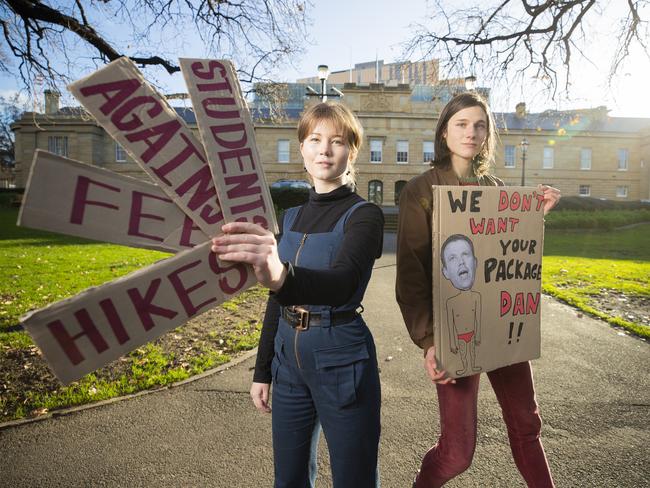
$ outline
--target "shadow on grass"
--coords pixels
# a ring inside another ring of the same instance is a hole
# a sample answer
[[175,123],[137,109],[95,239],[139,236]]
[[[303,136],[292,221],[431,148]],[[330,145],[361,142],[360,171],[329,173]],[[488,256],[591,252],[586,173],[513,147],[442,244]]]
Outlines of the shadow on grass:
[[544,256],[554,256],[579,257],[597,259],[608,259],[642,261],[650,261],[650,247],[648,243],[650,239],[650,222],[631,227],[608,230],[582,230],[578,231],[556,230],[549,230],[545,231],[544,248]]
[[8,240],[22,240],[29,241],[29,245],[37,246],[58,245],[78,245],[95,244],[98,242],[77,237],[73,237],[51,232],[16,226],[18,215],[18,209],[10,208],[0,208],[0,242]]

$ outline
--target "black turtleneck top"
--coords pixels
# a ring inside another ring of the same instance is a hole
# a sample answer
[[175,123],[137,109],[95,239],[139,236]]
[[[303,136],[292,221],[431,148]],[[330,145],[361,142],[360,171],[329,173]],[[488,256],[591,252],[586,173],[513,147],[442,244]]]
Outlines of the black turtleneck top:
[[[274,340],[277,330],[281,306],[310,304],[335,306],[344,304],[352,297],[358,286],[363,273],[382,252],[384,218],[381,209],[371,202],[356,209],[346,223],[343,242],[331,268],[327,270],[316,270],[300,267],[291,267],[284,284],[278,292],[269,294],[258,351],[253,381],[263,383],[271,383],[271,364],[274,353]],[[309,195],[309,201],[301,207],[291,230],[306,234],[331,232],[341,216],[352,206],[363,199],[349,187],[344,185],[329,193],[319,194],[312,188]],[[282,233],[282,218],[279,225]]]

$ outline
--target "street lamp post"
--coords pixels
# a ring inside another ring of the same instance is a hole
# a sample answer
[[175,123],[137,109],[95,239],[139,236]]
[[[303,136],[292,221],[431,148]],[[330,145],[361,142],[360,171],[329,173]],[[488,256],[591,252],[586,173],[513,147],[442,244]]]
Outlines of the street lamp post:
[[330,89],[330,94],[327,93],[327,86],[326,82],[329,75],[329,69],[327,65],[318,65],[318,77],[321,82],[321,90],[319,93],[310,86],[306,87],[307,92],[305,95],[309,97],[319,96],[322,102],[326,102],[328,97],[342,97],[344,94],[334,87]]
[[467,91],[471,91],[475,90],[476,86],[476,78],[474,75],[470,75],[465,77],[465,87]]
[[521,182],[521,186],[525,186],[525,166],[526,162],[527,150],[529,143],[526,137],[524,136],[520,143],[520,146],[522,154],[522,167]]

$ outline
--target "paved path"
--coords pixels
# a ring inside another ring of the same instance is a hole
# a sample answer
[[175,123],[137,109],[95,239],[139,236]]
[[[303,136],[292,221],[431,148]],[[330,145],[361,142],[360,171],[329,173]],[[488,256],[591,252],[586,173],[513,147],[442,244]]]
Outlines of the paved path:
[[[258,414],[249,403],[248,392],[253,358],[226,371],[185,385],[101,407],[0,431],[0,486],[17,487],[83,486],[166,487],[209,486],[228,488],[266,487],[272,485],[272,461],[269,417]],[[545,296],[543,306],[543,358],[534,362],[538,396],[544,420],[544,442],[558,487],[649,487],[648,447],[650,443],[650,344],[621,334],[603,322],[578,315],[576,311]],[[383,488],[408,487],[420,457],[434,441],[438,427],[434,388],[427,381],[421,366],[421,353],[408,339],[393,296],[394,254],[388,252],[377,264],[365,301],[367,321],[374,332],[378,347],[383,391],[383,429],[380,459]],[[448,485],[454,487],[524,487],[511,458],[504,426],[488,380],[483,379],[479,399],[479,439],[472,468]],[[331,486],[323,440],[321,448],[319,487]],[[387,247],[390,251],[394,236],[387,235]]]

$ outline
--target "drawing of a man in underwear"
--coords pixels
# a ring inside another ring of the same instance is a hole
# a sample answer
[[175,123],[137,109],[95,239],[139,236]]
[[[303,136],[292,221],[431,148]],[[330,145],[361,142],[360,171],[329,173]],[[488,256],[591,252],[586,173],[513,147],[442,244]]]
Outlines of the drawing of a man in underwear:
[[460,349],[460,352],[463,369],[455,371],[457,376],[465,375],[468,371],[468,350],[470,359],[471,372],[480,372],[482,368],[476,365],[476,348],[481,342],[481,294],[471,290],[475,280],[477,263],[472,242],[468,237],[460,234],[454,234],[446,239],[441,248],[442,273],[460,293],[449,298],[446,303],[447,321],[449,331],[451,352],[456,355]]

